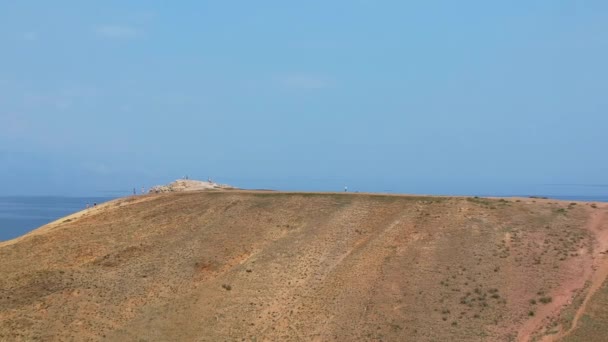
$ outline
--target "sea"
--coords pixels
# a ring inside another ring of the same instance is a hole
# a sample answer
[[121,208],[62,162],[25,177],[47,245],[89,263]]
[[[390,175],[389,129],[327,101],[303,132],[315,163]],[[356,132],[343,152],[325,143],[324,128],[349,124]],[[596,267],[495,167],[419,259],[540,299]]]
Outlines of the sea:
[[43,197],[35,196],[14,196],[12,197],[0,197],[0,241],[9,240],[20,236],[41,226],[66,216],[85,209],[87,204],[92,205],[95,203],[100,204],[108,201],[114,199],[113,197],[53,197],[47,196]]
[[[117,197],[63,197],[15,196],[13,197],[0,197],[0,241],[9,240],[20,236],[41,226],[66,216],[85,209],[87,204],[91,205],[94,203],[100,204],[113,199]],[[574,201],[608,202],[608,195],[604,196],[545,196],[550,198]],[[504,197],[499,195],[485,195],[495,197]],[[526,195],[516,197],[527,197]]]

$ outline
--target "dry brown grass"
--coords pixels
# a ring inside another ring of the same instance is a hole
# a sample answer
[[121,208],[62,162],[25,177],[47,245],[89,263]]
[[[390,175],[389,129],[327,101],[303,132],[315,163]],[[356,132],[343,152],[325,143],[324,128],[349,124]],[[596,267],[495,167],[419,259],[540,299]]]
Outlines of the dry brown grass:
[[572,291],[583,288],[590,273],[595,237],[586,227],[590,211],[605,209],[559,202],[468,198],[418,197],[341,194],[301,194],[230,191],[211,193],[177,193],[149,196],[144,201],[118,202],[101,210],[82,215],[0,247],[0,340],[118,340],[122,341],[185,340],[215,341],[222,340],[341,340],[430,341],[445,340],[491,341],[524,340],[554,331]]

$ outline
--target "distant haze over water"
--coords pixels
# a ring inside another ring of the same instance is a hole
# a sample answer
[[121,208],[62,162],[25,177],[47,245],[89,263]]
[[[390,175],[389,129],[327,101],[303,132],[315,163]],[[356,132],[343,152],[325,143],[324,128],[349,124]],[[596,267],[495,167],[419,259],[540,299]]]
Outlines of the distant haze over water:
[[99,204],[112,199],[111,197],[43,197],[17,196],[13,197],[0,197],[0,241],[13,239],[41,226],[63,217],[85,209],[87,203],[91,204],[95,203]]

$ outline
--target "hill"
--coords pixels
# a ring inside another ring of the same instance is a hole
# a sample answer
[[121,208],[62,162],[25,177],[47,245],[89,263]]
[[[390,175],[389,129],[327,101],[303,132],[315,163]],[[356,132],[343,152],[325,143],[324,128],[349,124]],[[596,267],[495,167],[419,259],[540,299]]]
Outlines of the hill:
[[538,199],[498,199],[400,196],[361,194],[270,193],[233,190],[224,192],[186,192],[157,194],[115,200],[50,224],[19,238],[0,244],[0,341],[61,340],[172,341],[266,340],[271,341],[410,341],[518,341],[566,339],[592,342],[605,336],[608,264],[604,253],[608,250],[608,208],[606,204],[573,203]]

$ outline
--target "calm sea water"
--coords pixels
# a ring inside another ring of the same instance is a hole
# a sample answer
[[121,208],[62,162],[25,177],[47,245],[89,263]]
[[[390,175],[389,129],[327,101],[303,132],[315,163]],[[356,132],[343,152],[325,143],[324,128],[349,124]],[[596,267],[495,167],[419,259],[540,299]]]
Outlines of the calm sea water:
[[109,197],[19,197],[0,197],[0,241],[12,239],[50,222],[79,211],[85,209],[87,203],[91,204],[95,203],[99,204],[114,199]]
[[[111,200],[114,197],[27,197],[0,197],[0,241],[12,239],[26,233],[43,225],[86,208],[86,204],[101,203]],[[608,202],[608,196],[547,196],[552,198],[575,201],[575,200],[595,202]]]

